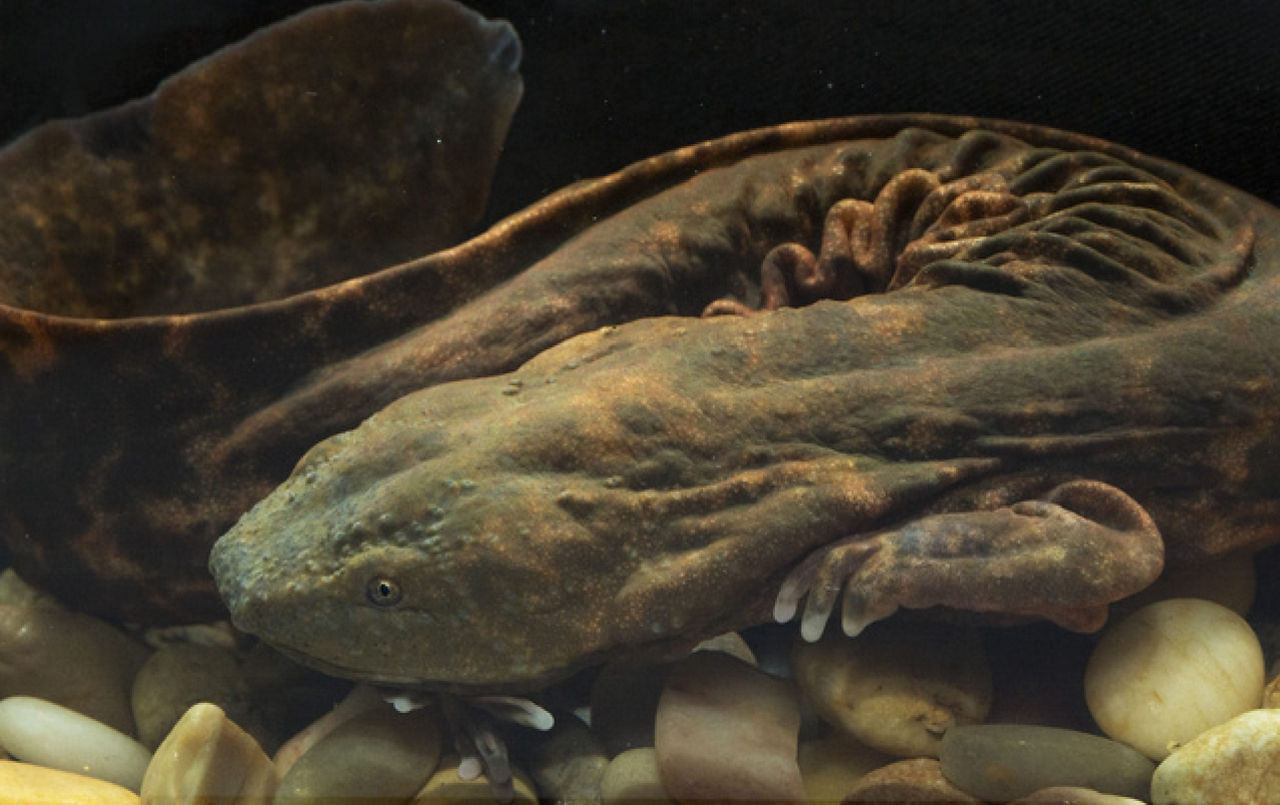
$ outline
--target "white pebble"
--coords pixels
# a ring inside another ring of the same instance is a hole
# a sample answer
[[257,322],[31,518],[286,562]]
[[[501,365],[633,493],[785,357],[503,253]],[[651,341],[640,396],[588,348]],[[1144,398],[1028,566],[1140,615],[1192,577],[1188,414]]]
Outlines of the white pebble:
[[1264,682],[1264,658],[1256,635],[1240,616],[1221,605],[1198,599],[1168,599],[1144,607],[1109,630],[1096,647],[1086,669],[1084,684],[1087,704],[1097,724],[1108,736],[1129,744],[1157,762],[1200,733],[1260,704]]
[[81,774],[114,783],[135,792],[139,791],[151,754],[142,744],[102,723],[51,702],[32,697],[14,696],[0,701],[0,744],[17,759],[45,767]]

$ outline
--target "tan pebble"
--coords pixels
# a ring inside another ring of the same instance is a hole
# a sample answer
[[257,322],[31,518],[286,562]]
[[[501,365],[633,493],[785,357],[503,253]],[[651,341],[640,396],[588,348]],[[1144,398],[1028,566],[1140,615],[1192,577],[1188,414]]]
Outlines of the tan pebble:
[[1243,617],[1250,611],[1256,592],[1256,577],[1253,552],[1244,552],[1196,565],[1179,567],[1168,571],[1141,592],[1115,603],[1112,607],[1111,619],[1119,620],[1149,604],[1173,598],[1193,598],[1211,601],[1232,610]]
[[833,631],[816,643],[797,643],[794,659],[796,679],[804,696],[822,719],[872,747],[899,757],[937,756],[940,739],[951,726],[980,722],[989,710],[992,696],[991,675],[977,630],[944,625],[888,621],[873,626],[854,639]]
[[1158,805],[1224,805],[1280,802],[1280,710],[1260,709],[1244,713],[1205,731],[1174,752],[1157,767],[1151,785],[1152,801]]
[[656,803],[674,802],[667,793],[659,776],[656,755],[653,747],[640,747],[625,751],[610,761],[604,772],[601,788],[602,801],[606,803],[618,803],[642,801]]
[[0,760],[0,800],[7,805],[121,805],[139,805],[140,800],[137,794],[112,783],[68,772],[10,760]]
[[586,802],[598,801],[601,793],[602,778],[609,761],[603,750],[584,723],[574,716],[560,716],[549,734],[539,736],[530,760],[530,767],[537,789],[543,798],[565,801]]
[[901,803],[922,802],[976,803],[980,801],[952,785],[943,777],[939,762],[932,758],[918,758],[898,761],[870,772],[864,776],[858,785],[845,796],[843,803],[874,802],[897,802]]
[[1069,786],[1061,786],[1042,789],[1013,801],[1010,805],[1092,805],[1143,805],[1142,800],[1119,795],[1102,793],[1092,789]]
[[146,647],[100,619],[70,611],[52,602],[28,606],[0,606],[0,696],[31,696],[55,702],[103,723],[127,735],[136,734],[129,696],[133,678],[150,653]]
[[235,798],[236,805],[270,805],[279,781],[275,767],[254,738],[227,717],[223,710],[211,703],[198,703],[187,710],[157,749],[143,780],[141,794],[143,805],[201,805],[223,798]]
[[800,717],[798,696],[792,684],[770,677],[739,660],[719,652],[698,652],[675,664],[662,693],[655,722],[655,751],[662,784],[674,799],[799,799],[804,794],[796,758]]
[[727,632],[703,641],[695,646],[693,651],[719,651],[735,657],[752,666],[758,666],[757,659],[753,651],[738,632]]
[[1199,599],[1168,599],[1145,607],[1109,629],[1093,652],[1086,670],[1084,682],[1086,701],[1097,723],[1107,735],[1132,746],[1156,761],[1165,758],[1171,749],[1208,729],[1260,704],[1264,683],[1263,654],[1255,633],[1239,615],[1220,605]]
[[425,708],[401,714],[389,705],[383,705],[360,713],[343,722],[321,738],[293,764],[280,781],[278,799],[298,798],[305,800],[320,797],[368,797],[407,800],[424,785],[439,760],[442,735],[433,709]]
[[[407,805],[450,805],[454,803],[466,803],[472,805],[479,803],[497,803],[491,783],[483,776],[465,780],[458,775],[459,757],[446,755],[430,778]],[[502,801],[509,803],[538,803],[538,796],[528,776],[518,768],[512,768],[514,797]]]
[[111,782],[133,791],[139,790],[147,765],[151,759],[151,752],[135,740],[102,723],[54,703],[32,697],[14,696],[0,701],[0,744],[15,758],[31,763],[90,776]]
[[852,791],[866,774],[894,761],[893,757],[871,748],[844,733],[835,732],[821,739],[802,742],[799,747],[798,762],[807,799],[811,801],[840,801],[848,792]]
[[174,644],[159,648],[138,671],[132,687],[131,702],[140,742],[149,747],[157,746],[192,705],[202,702],[217,704],[237,724],[247,724],[249,719],[246,703],[247,690],[235,658],[230,652],[219,648],[190,644]]

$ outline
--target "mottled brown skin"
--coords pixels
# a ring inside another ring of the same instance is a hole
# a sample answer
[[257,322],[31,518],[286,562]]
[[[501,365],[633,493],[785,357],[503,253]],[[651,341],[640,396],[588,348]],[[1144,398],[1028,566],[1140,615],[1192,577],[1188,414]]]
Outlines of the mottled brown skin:
[[[901,607],[967,609],[999,616],[1046,617],[1077,630],[1100,626],[1108,603],[1148,585],[1166,560],[1183,565],[1280,538],[1280,394],[1274,346],[1280,336],[1280,213],[1241,193],[1178,167],[1088,138],[1020,124],[921,116],[827,120],[749,133],[641,163],[630,176],[694,157],[703,169],[601,221],[490,293],[401,339],[344,364],[251,421],[245,435],[303,419],[327,397],[365,388],[369,376],[396,383],[451,363],[479,375],[532,356],[511,373],[445,383],[402,397],[356,428],[313,447],[284,484],[240,520],[215,546],[210,564],[237,624],[325,671],[386,682],[459,688],[531,688],[606,658],[679,652],[706,635],[767,620],[806,600],[805,631],[819,629],[842,590],[847,632]],[[569,194],[627,181],[626,172]]]
[[[168,80],[150,97],[88,118],[42,126],[0,153],[0,530],[21,572],[87,610],[145,621],[206,619],[222,611],[204,566],[209,545],[235,518],[280,481],[307,446],[333,430],[322,427],[296,444],[265,438],[230,457],[222,449],[240,421],[299,386],[310,372],[393,337],[446,309],[488,273],[385,272],[376,289],[344,281],[464,240],[483,212],[498,153],[520,96],[519,41],[507,23],[491,22],[447,0],[380,0],[340,3],[301,14],[206,59]],[[371,412],[334,400],[331,408],[350,426]]]
[[[384,91],[391,118],[363,128],[339,102],[321,122],[279,126],[279,214],[247,215],[263,198],[261,183],[166,196],[165,166],[220,177],[243,115],[232,103],[221,127],[181,115],[244,84],[237,60],[208,88],[177,79],[151,101],[32,137],[8,151],[0,257],[0,528],[21,572],[85,609],[140,621],[195,620],[221,611],[204,560],[213,539],[277,484],[308,448],[419,388],[517,370],[405,398],[367,425],[347,452],[328,442],[225,543],[216,566],[241,622],[273,639],[294,628],[312,662],[375,678],[460,685],[530,685],[624,650],[683,645],[702,634],[764,618],[782,580],[794,598],[816,579],[879,580],[878,608],[936,603],[1049,617],[1086,629],[1102,602],[1146,582],[1160,562],[1148,511],[1173,561],[1186,562],[1275,540],[1276,211],[1186,170],[1090,138],[1019,124],[933,116],[890,116],[801,123],[744,133],[655,157],[611,176],[565,189],[454,249],[316,290],[275,297],[437,247],[401,239],[421,230],[420,204],[377,206],[405,191],[452,185],[474,202],[477,185],[414,164],[432,116],[395,118],[407,82],[351,87],[366,103]],[[518,91],[513,35],[435,2],[395,1],[342,7],[344,16],[380,11],[452,19],[464,48],[449,77],[471,76],[480,109],[445,111],[478,127],[448,140],[484,144],[474,157],[485,175]],[[975,557],[1000,533],[1008,545],[1096,545],[1066,563],[1092,585],[1027,599],[1043,572],[984,602],[977,572],[938,583],[939,556]],[[407,551],[383,569],[408,579],[414,561],[441,555],[406,595],[437,597],[428,608],[370,609],[365,551],[383,531]],[[188,209],[195,223],[186,245],[151,238],[156,210]],[[341,17],[362,69],[388,44]],[[387,131],[407,137],[406,156],[362,166],[389,149],[363,139]],[[850,301],[703,320],[698,317],[852,296]],[[22,168],[37,157],[61,166],[47,188]],[[297,165],[354,169],[318,183],[296,177]],[[80,198],[78,227],[37,225]],[[151,113],[169,103],[180,122],[169,136]],[[386,647],[346,643],[356,623]],[[318,63],[303,34],[295,69]],[[432,504],[454,513],[434,538]],[[262,569],[274,560],[296,572],[288,580]],[[1080,177],[1096,185],[1068,195],[1062,185]],[[505,491],[480,498],[462,480]],[[923,522],[926,550],[906,547]],[[102,168],[111,180],[95,191],[90,175]]]

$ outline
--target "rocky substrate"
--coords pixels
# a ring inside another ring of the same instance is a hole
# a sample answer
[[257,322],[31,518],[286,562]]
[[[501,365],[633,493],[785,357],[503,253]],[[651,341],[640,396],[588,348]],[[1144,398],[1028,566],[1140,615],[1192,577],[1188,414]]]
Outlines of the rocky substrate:
[[[851,639],[832,629],[818,643],[803,643],[790,625],[762,627],[708,641],[684,659],[655,666],[612,664],[577,676],[533,697],[556,718],[550,731],[505,724],[514,801],[608,802],[684,800],[1218,803],[1280,800],[1280,718],[1274,617],[1249,612],[1255,587],[1253,557],[1235,557],[1170,579],[1114,608],[1110,625],[1099,635],[1075,635],[1045,624],[983,628],[898,616]],[[312,673],[221,624],[173,630],[127,630],[66,609],[6,571],[0,579],[0,742],[11,760],[0,760],[0,793],[6,803],[69,802],[413,803],[492,800],[494,789],[449,734],[457,710],[431,697],[404,697]]]

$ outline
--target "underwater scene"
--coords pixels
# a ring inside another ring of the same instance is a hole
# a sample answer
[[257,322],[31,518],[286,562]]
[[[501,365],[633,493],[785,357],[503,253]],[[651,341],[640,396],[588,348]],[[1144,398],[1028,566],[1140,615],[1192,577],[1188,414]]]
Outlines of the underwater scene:
[[1116,3],[697,0],[358,0],[166,5],[120,0],[40,6],[20,0],[0,13],[0,364],[0,803],[875,802],[1280,803],[1280,476],[1280,50],[1280,6]]

